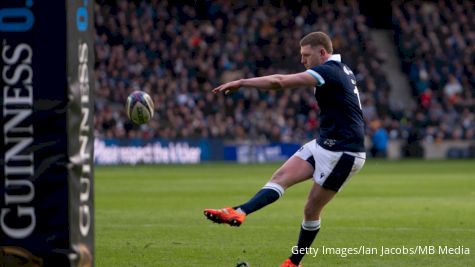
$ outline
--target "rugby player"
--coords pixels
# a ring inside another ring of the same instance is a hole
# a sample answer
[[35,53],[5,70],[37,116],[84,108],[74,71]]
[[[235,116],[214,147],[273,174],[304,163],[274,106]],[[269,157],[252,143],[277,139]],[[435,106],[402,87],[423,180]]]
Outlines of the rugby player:
[[213,90],[214,94],[222,92],[227,94],[242,88],[254,88],[266,90],[277,90],[304,87],[314,88],[314,94],[320,108],[320,122],[319,137],[305,144],[276,171],[268,182],[246,203],[233,207],[228,207],[221,209],[205,209],[204,213],[207,218],[215,222],[228,224],[232,226],[240,226],[248,215],[274,202],[282,196],[287,188],[313,177],[313,183],[308,196],[304,211],[304,216],[297,243],[298,248],[282,263],[280,267],[290,267],[299,266],[304,255],[304,251],[311,246],[321,226],[321,213],[326,204],[331,200],[347,181],[363,167],[366,158],[364,142],[364,123],[360,99],[355,77],[350,68],[341,62],[341,56],[333,53],[332,42],[328,35],[322,32],[313,32],[300,39],[301,64],[305,65],[306,71],[294,74],[283,75],[278,74],[247,79],[240,79],[223,84]]

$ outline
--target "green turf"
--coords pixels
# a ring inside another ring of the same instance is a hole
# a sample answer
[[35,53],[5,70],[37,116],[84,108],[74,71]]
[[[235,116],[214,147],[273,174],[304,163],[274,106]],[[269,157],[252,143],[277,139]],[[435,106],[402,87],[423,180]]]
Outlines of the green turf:
[[[96,266],[104,267],[137,266],[178,266],[183,267],[200,266],[234,267],[239,260],[246,260],[253,267],[277,266],[289,255],[298,235],[304,204],[311,181],[294,186],[277,202],[249,216],[243,226],[237,228],[214,224],[204,218],[202,212],[203,208],[220,208],[224,206],[241,204],[259,190],[279,165],[256,165],[204,164],[191,165],[116,167],[97,167],[95,173],[95,206]],[[322,229],[312,247],[320,251],[316,258],[307,254],[303,262],[306,267],[321,266],[475,266],[475,161],[381,161],[369,160],[364,168],[325,209],[322,220]],[[410,249],[419,246],[433,246],[435,254],[395,255],[380,256],[382,248]],[[375,254],[338,256],[337,249],[341,250],[350,248],[373,250]],[[460,255],[441,255],[439,249],[444,247],[469,249],[470,254]],[[335,249],[324,255],[320,254],[323,247]]]

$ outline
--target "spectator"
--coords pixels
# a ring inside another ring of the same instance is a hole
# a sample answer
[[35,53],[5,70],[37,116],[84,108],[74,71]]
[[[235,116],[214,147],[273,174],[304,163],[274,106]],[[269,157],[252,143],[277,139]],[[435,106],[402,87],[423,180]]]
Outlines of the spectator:
[[381,121],[379,120],[373,120],[370,124],[371,130],[372,128],[371,143],[372,143],[371,148],[371,153],[372,157],[379,158],[386,158],[387,156],[388,144],[389,138],[387,130],[381,126]]
[[460,83],[453,74],[449,74],[448,78],[448,82],[446,84],[443,89],[444,93],[448,100],[451,105],[456,105],[459,101],[460,96],[463,90],[462,86]]

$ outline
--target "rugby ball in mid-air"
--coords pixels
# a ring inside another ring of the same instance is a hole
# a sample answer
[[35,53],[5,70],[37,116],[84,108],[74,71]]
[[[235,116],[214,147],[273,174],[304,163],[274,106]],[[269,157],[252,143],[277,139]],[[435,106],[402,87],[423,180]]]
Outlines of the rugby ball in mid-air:
[[127,115],[131,121],[137,124],[142,124],[146,123],[153,117],[154,111],[154,105],[152,100],[150,96],[146,92],[140,91],[134,91],[129,95],[127,99],[126,106]]

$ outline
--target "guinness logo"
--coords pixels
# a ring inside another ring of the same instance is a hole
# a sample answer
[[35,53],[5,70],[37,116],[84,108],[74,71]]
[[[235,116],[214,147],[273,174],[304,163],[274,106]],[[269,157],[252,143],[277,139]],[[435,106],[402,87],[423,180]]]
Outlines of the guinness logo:
[[43,267],[43,261],[41,258],[37,257],[27,250],[23,248],[19,247],[11,246],[4,246],[0,248],[0,267],[8,267],[12,266],[19,267]]

